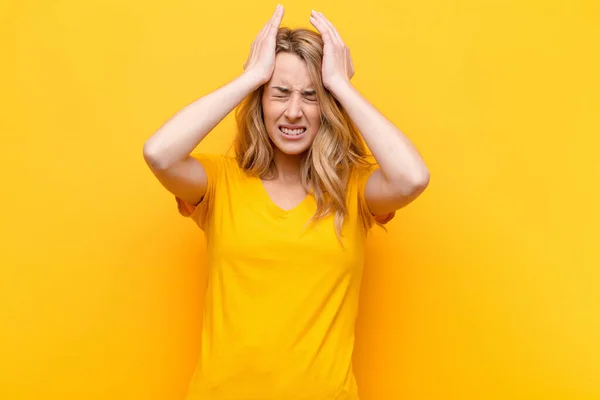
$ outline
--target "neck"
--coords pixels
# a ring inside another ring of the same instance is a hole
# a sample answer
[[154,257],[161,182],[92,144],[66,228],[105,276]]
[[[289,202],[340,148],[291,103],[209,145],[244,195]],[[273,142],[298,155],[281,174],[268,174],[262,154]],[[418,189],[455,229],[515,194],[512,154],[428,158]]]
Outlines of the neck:
[[304,157],[304,154],[294,155],[289,155],[284,153],[277,149],[275,149],[274,162],[278,175],[276,179],[283,182],[294,183],[301,181],[301,168]]

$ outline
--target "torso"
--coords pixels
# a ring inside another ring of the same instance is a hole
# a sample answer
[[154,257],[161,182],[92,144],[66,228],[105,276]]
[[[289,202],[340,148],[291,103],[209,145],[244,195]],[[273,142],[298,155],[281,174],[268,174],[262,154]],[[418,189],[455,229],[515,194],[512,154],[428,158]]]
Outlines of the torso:
[[331,399],[358,400],[358,394],[352,366],[352,354],[365,247],[364,236],[358,219],[357,186],[356,180],[349,186],[348,211],[340,244],[334,230],[334,217],[330,215],[307,228],[307,223],[317,209],[316,199],[300,185],[286,185],[279,181],[263,181],[259,178],[246,176],[230,158],[219,158],[213,182],[217,182],[199,209],[193,216],[204,229],[207,240],[207,285],[200,356],[196,372],[189,389],[187,400],[208,399],[318,400]]
[[275,180],[261,180],[263,186],[271,200],[277,207],[287,211],[296,207],[301,203],[302,203],[308,194],[302,185],[300,184],[291,185],[282,183]]

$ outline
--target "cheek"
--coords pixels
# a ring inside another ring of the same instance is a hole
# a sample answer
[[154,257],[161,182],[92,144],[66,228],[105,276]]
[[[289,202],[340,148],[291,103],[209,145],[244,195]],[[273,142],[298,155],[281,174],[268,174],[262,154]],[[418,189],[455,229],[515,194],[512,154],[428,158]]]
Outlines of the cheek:
[[270,105],[269,106],[268,102],[263,102],[262,105],[262,109],[263,115],[265,120],[269,119],[269,118],[272,113]]
[[319,107],[315,107],[307,113],[307,117],[309,121],[310,125],[318,130],[320,128],[321,116],[320,108]]
[[276,104],[266,101],[268,102],[263,103],[263,122],[267,133],[269,137],[273,138],[277,131],[277,121],[279,121],[281,114],[280,107]]
[[263,103],[263,113],[265,120],[271,121],[276,120],[278,119],[282,112],[281,107],[281,105],[276,103],[270,102],[267,102]]

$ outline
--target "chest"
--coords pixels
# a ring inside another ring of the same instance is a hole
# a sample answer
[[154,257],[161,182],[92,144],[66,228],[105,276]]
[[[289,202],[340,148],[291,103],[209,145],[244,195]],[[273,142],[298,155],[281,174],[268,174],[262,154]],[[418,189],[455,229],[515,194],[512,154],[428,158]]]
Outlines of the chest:
[[303,186],[299,184],[293,185],[287,185],[272,181],[261,181],[260,183],[265,194],[264,201],[273,203],[273,205],[285,211],[291,210],[298,206],[306,198],[307,194]]
[[260,268],[272,268],[281,267],[306,269],[327,267],[337,270],[353,269],[361,261],[364,248],[362,240],[350,218],[345,222],[341,243],[337,236],[333,214],[314,223],[309,223],[317,208],[316,199],[302,190],[292,190],[286,193],[258,180],[238,187],[228,186],[228,193],[222,193],[216,198],[211,231],[207,233],[208,246],[213,258],[231,264],[260,266]]

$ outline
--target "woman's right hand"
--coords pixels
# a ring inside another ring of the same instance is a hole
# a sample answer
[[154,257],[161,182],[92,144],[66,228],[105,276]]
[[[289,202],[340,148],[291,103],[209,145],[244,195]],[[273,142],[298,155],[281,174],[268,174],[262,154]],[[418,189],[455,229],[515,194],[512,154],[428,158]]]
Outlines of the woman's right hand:
[[274,13],[268,22],[264,26],[251,45],[251,51],[249,56],[243,67],[245,71],[259,80],[261,84],[267,83],[271,78],[275,67],[276,36],[284,14],[284,9],[282,5],[278,5]]

